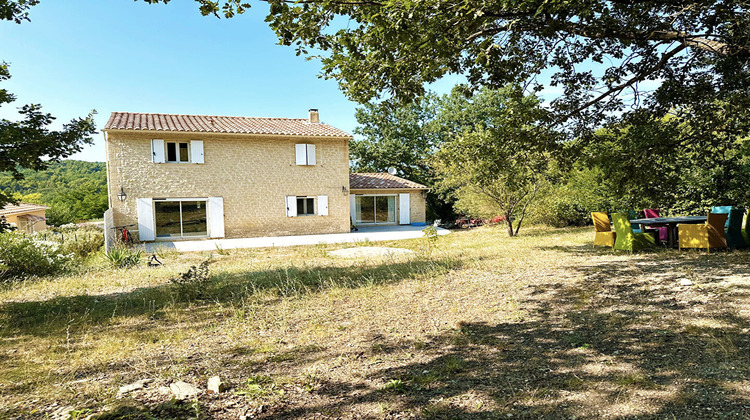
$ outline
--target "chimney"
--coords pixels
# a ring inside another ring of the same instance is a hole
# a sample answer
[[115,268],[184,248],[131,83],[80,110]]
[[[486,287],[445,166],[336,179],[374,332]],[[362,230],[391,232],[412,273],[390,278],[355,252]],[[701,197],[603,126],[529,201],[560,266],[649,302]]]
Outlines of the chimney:
[[309,122],[312,123],[320,123],[319,114],[318,109],[309,109]]

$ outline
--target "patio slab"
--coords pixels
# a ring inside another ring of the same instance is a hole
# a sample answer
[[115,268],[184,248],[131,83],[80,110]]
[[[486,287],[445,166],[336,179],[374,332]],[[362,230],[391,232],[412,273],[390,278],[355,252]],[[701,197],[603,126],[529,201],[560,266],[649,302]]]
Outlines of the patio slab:
[[[407,226],[360,227],[358,232],[331,234],[268,237],[221,239],[187,240],[177,241],[161,241],[146,243],[145,247],[148,252],[153,252],[157,249],[166,247],[181,252],[208,251],[216,250],[217,248],[226,249],[280,247],[306,245],[345,243],[351,243],[368,241],[372,242],[380,241],[410,239],[419,238],[424,236],[423,232],[424,226]],[[451,231],[437,227],[438,235],[446,235]]]

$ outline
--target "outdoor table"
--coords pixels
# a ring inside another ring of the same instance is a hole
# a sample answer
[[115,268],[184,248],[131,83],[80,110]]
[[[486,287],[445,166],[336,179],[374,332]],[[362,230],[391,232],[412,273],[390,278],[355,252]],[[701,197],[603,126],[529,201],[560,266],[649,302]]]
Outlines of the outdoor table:
[[705,223],[707,219],[707,216],[679,216],[677,217],[669,217],[647,218],[630,220],[630,222],[641,225],[641,229],[645,232],[645,227],[652,226],[650,227],[667,226],[668,228],[668,246],[674,248],[677,246],[677,224],[694,224]]

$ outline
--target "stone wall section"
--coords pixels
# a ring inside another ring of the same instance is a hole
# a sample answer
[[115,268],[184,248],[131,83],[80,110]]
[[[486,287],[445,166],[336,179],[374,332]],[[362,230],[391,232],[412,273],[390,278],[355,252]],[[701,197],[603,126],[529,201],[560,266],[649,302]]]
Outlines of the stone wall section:
[[[191,133],[176,133],[109,130],[108,135],[108,191],[112,205],[114,224],[119,226],[137,223],[136,198],[189,198],[222,197],[224,204],[224,223],[226,237],[274,236],[349,232],[349,197],[341,188],[349,188],[348,138],[334,138]],[[204,148],[204,163],[152,163],[151,139],[186,142],[202,139]],[[311,196],[316,198],[320,195],[327,195],[329,202],[329,216],[286,217],[286,196]],[[317,165],[312,166],[299,166],[295,164],[295,147],[297,143],[316,144]],[[128,198],[121,203],[116,196],[122,186]]]

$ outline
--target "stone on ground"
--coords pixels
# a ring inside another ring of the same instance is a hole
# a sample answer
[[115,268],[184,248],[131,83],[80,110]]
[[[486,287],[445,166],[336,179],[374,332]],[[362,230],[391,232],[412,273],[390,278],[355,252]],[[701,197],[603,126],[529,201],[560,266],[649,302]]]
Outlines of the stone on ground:
[[197,395],[201,391],[196,387],[183,381],[178,381],[170,384],[170,389],[177,399],[184,399],[191,398]]
[[689,286],[693,285],[693,282],[691,280],[684,278],[680,280],[680,285],[683,286]]
[[207,389],[209,391],[217,394],[222,392],[226,389],[225,385],[221,380],[219,376],[212,376],[208,381]]
[[142,389],[147,384],[153,381],[153,379],[143,379],[133,383],[120,387],[117,394],[121,396],[135,390]]

